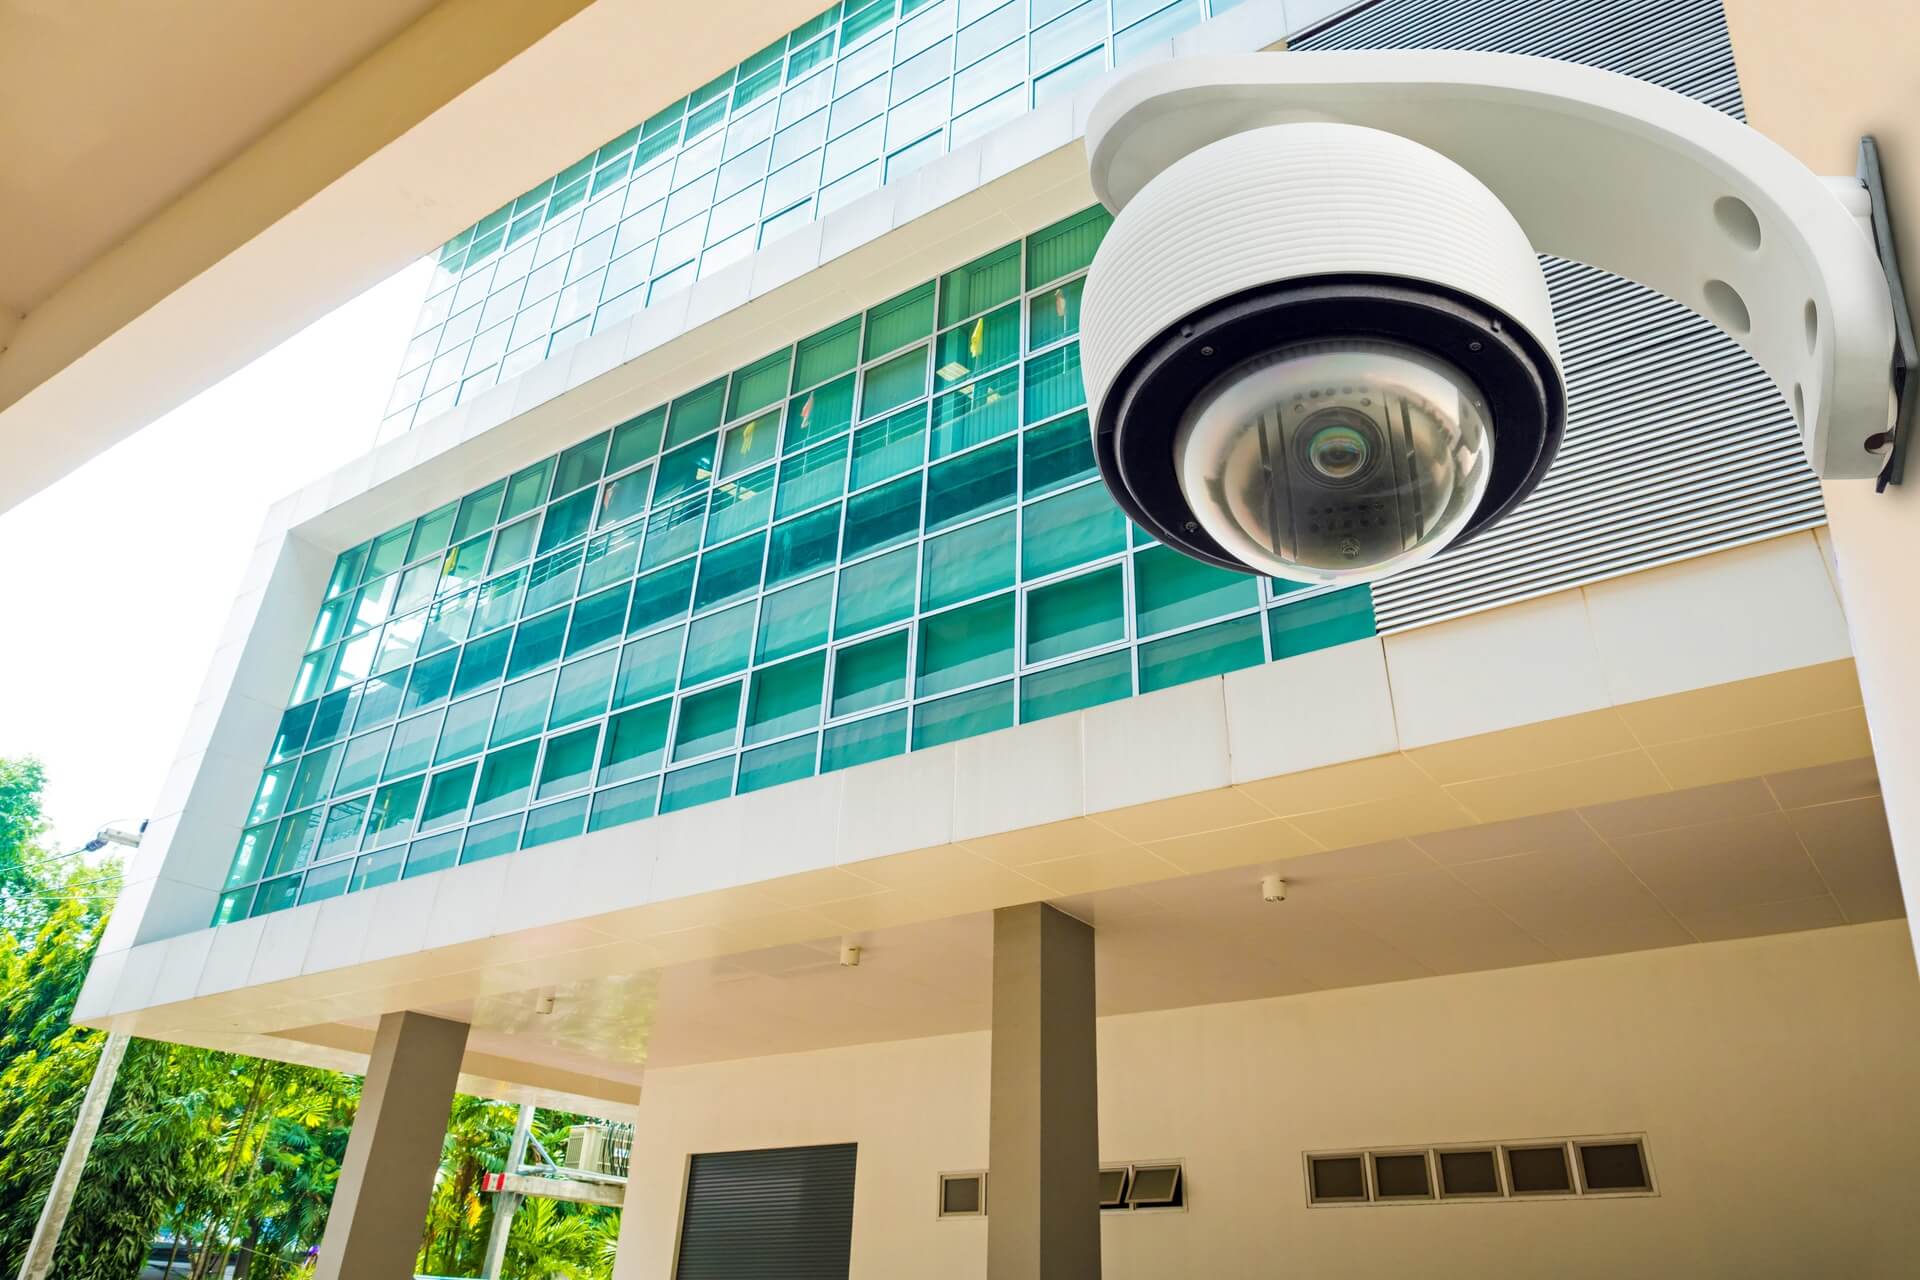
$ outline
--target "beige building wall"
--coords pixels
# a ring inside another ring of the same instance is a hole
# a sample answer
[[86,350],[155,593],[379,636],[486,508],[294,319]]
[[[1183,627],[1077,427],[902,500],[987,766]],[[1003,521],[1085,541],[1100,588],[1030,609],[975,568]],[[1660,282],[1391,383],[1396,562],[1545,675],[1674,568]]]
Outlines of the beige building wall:
[[[1101,1020],[1099,1092],[1103,1161],[1185,1160],[1190,1209],[1103,1219],[1106,1278],[1311,1276],[1910,1276],[1920,1247],[1910,1173],[1920,1131],[1911,1067],[1920,1039],[1920,999],[1904,922],[1897,921],[1252,1002],[1211,1005]],[[979,1033],[650,1072],[641,1105],[615,1280],[669,1278],[690,1152],[858,1141],[852,1276],[860,1279],[985,1276],[986,1221],[936,1218],[936,1174],[986,1165],[989,1037]],[[1550,1137],[1644,1131],[1658,1195],[1604,1199],[1307,1208],[1301,1152],[1341,1147]]]

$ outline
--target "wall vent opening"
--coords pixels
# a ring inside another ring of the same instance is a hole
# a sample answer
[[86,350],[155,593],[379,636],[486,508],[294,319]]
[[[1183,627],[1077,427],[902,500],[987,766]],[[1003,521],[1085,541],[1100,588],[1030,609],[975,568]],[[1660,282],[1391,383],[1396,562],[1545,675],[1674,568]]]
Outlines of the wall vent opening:
[[1363,1160],[1360,1155],[1309,1156],[1310,1190],[1312,1203],[1342,1203],[1363,1202],[1369,1199]]
[[1107,1212],[1153,1211],[1184,1209],[1186,1204],[1186,1189],[1183,1162],[1162,1160],[1104,1167],[1100,1171],[1100,1209]]
[[1637,1140],[1577,1143],[1582,1186],[1586,1193],[1619,1192],[1645,1192],[1652,1189],[1641,1145]]
[[1315,1206],[1432,1202],[1436,1200],[1451,1203],[1529,1198],[1619,1197],[1657,1195],[1644,1134],[1623,1134],[1355,1151],[1303,1152],[1308,1204]]
[[986,1174],[983,1170],[958,1173],[942,1173],[939,1178],[938,1217],[986,1216]]
[[1100,1195],[1100,1209],[1105,1210],[1124,1209],[1131,1170],[1127,1166],[1101,1169],[1099,1177]]
[[1549,1146],[1518,1146],[1505,1148],[1510,1186],[1513,1195],[1566,1195],[1572,1192],[1571,1174],[1565,1144]]
[[1451,1199],[1499,1197],[1502,1193],[1495,1151],[1490,1148],[1437,1151],[1441,1197]]
[[1384,1200],[1431,1199],[1432,1195],[1427,1152],[1372,1153],[1373,1179],[1377,1198]]

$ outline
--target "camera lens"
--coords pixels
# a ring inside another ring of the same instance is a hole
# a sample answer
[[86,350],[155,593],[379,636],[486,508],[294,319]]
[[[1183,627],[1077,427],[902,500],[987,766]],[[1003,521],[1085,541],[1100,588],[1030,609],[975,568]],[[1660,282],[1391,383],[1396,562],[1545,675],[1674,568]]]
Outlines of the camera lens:
[[1378,453],[1376,429],[1371,421],[1349,409],[1329,408],[1312,414],[1302,423],[1297,436],[1309,467],[1330,485],[1345,486],[1361,481]]

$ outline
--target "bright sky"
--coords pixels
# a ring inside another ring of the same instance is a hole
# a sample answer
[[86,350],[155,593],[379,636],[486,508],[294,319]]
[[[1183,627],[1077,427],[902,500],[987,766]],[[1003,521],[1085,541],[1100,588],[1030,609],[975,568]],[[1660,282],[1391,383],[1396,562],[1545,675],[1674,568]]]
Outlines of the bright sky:
[[0,557],[7,601],[5,625],[0,625],[0,756],[36,755],[50,773],[48,804],[55,850],[76,848],[105,824],[147,817],[168,772],[267,508],[276,500],[369,449],[426,285],[425,262],[370,290],[0,518]]

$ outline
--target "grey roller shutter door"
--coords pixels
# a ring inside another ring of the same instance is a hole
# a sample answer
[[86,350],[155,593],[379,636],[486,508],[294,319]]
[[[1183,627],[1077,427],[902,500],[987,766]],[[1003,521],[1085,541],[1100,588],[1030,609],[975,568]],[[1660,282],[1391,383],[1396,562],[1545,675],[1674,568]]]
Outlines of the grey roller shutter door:
[[691,1161],[676,1272],[677,1280],[844,1280],[849,1275],[856,1144],[843,1144],[693,1155]]

